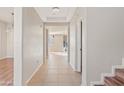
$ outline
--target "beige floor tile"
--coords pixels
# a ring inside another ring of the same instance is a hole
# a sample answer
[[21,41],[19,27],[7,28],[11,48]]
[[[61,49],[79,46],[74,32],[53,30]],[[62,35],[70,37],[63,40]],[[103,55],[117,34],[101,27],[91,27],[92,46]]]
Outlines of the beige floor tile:
[[73,70],[70,65],[69,63],[68,65],[67,58],[66,56],[62,57],[64,56],[53,55],[51,54],[50,53],[49,58],[48,62],[47,62],[41,66],[41,68],[39,70],[33,77],[28,84],[29,85],[34,85],[38,86],[36,85],[40,86],[38,85],[45,86],[76,86],[80,85],[81,81],[81,74],[77,72],[73,71]]

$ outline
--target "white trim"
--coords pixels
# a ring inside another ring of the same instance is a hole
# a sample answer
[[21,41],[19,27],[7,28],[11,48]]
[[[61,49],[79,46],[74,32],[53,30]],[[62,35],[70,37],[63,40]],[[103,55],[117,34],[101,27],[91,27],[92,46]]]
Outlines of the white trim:
[[124,58],[122,58],[122,65],[124,65]]
[[[87,20],[87,13],[86,12],[87,12],[87,9],[85,7],[83,11],[83,14],[84,16],[82,17],[82,11],[81,11],[81,19],[82,19],[82,44],[84,44],[82,45],[82,52],[83,54],[82,54],[82,83],[83,85],[87,85],[87,26],[86,26],[87,25],[86,19]],[[81,10],[82,10],[82,9]]]
[[6,58],[15,58],[12,56],[6,56]]
[[31,75],[27,81],[26,81],[25,85],[29,84],[28,83],[33,77],[43,64],[42,62],[39,66],[38,64],[38,66],[35,70]]
[[95,84],[100,85],[104,85],[104,83],[100,81],[92,81],[94,82],[90,82],[90,86],[94,86]]
[[10,56],[7,56],[5,57],[0,58],[0,60],[6,59],[9,58],[14,58]]
[[1,58],[0,59],[1,60],[6,59],[8,57],[3,57]]
[[81,84],[81,86],[87,86],[87,85],[86,81],[82,79]]
[[14,86],[21,86],[22,84],[22,59],[23,61],[22,56],[22,7],[15,7],[14,10]]
[[116,74],[108,73],[102,73],[101,76],[101,83],[104,83],[104,77],[107,77],[105,76],[110,77],[116,76],[114,75]]
[[75,65],[74,67],[70,62],[71,68],[72,66],[73,71],[76,71]]
[[70,63],[70,23],[68,23],[68,51],[67,49],[68,53],[68,63]]
[[116,65],[111,67],[115,68],[113,69],[123,69],[124,67],[123,65]]
[[124,66],[122,65],[115,65],[117,66],[112,66],[112,74],[115,74],[115,69],[124,69]]

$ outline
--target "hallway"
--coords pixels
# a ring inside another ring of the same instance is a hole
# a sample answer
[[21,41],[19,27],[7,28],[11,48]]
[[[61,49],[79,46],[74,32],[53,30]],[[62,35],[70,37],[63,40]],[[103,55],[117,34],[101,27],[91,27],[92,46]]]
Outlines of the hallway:
[[81,74],[77,72],[74,72],[71,67],[67,61],[67,56],[57,55],[53,53],[50,53],[48,62],[44,63],[40,68],[29,82],[28,85],[37,85],[52,86],[59,86],[57,85],[62,86],[79,86],[81,83]]

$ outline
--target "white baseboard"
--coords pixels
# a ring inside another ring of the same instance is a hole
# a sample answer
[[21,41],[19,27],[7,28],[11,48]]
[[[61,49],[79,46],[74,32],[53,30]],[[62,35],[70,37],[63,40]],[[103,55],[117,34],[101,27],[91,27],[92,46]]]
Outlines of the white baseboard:
[[81,72],[81,66],[77,66],[77,67],[76,71],[79,72]]
[[72,66],[73,71],[76,71],[76,69],[70,62],[71,68]]
[[38,64],[38,66],[35,70],[31,75],[27,81],[26,81],[25,85],[27,85],[30,80],[32,79],[35,74],[40,68],[43,64],[42,62],[39,66]]
[[87,86],[87,85],[86,81],[82,80],[81,81],[81,86]]
[[5,57],[0,58],[0,60],[7,59],[8,58],[12,58],[14,57],[7,56]]
[[104,83],[100,81],[92,81],[94,82],[90,82],[90,86],[94,86],[95,84],[98,85],[103,85]]
[[0,57],[0,60],[6,59],[6,57],[2,57],[1,59]]
[[12,56],[6,56],[6,58],[15,58]]

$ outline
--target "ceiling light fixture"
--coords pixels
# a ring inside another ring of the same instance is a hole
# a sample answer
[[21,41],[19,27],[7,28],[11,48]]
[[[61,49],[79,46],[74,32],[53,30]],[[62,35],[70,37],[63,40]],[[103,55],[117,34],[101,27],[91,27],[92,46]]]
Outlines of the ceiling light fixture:
[[60,8],[58,7],[53,7],[52,10],[54,13],[57,12],[61,11],[60,10]]

